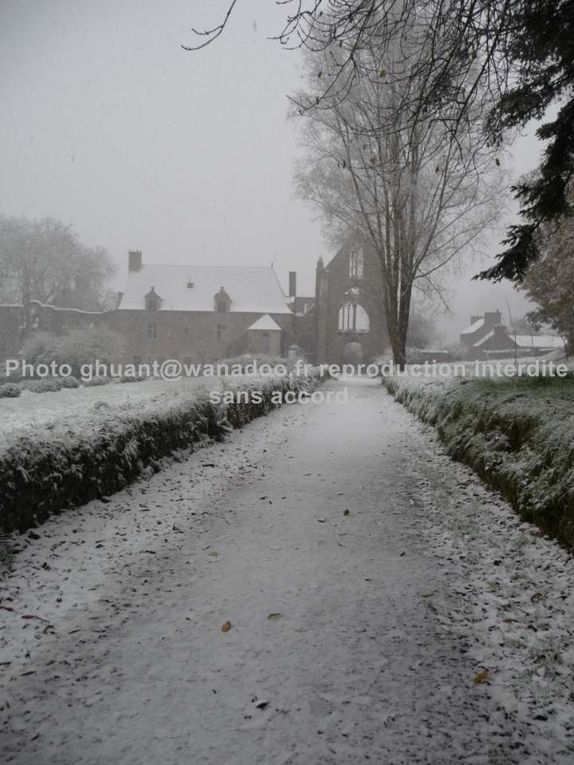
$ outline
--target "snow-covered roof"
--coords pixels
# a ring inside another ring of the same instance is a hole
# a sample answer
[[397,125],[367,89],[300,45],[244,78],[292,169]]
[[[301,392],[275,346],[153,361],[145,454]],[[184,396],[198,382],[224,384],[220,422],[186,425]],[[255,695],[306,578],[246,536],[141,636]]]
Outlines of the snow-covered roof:
[[[512,332],[507,331],[507,338],[513,342],[516,342],[516,346],[520,348],[551,349],[564,349],[564,342],[561,337],[550,335],[518,335],[514,336]],[[495,335],[493,329],[474,343],[472,347],[479,347]]]
[[288,303],[288,299],[283,292],[272,267],[218,266],[149,265],[145,264],[139,270],[129,272],[119,310],[136,310],[145,308],[145,296],[153,286],[157,295],[161,298],[161,310],[194,311],[214,311],[214,295],[223,287],[231,299],[230,312],[243,312],[285,314],[291,313]]
[[485,322],[485,318],[480,318],[460,333],[463,335],[468,334],[472,334],[480,329],[484,326]]
[[266,314],[255,321],[248,329],[249,330],[274,331],[281,330],[281,328],[274,320],[269,314]]
[[494,336],[494,330],[490,330],[487,334],[480,338],[477,342],[473,343],[472,347],[478,347],[485,343],[488,340]]
[[[516,335],[516,344],[520,347],[546,348],[553,349],[564,349],[564,342],[561,337],[552,335]],[[514,339],[512,335],[510,336]]]

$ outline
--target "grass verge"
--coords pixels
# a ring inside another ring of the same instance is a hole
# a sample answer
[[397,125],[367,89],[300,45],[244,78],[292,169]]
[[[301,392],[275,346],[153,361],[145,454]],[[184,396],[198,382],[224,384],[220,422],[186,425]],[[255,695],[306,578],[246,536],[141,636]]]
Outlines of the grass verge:
[[397,376],[385,378],[383,382],[396,399],[420,419],[436,428],[451,457],[472,467],[491,486],[500,491],[524,519],[532,522],[570,547],[574,546],[574,378],[511,378],[472,380],[449,379],[441,380]]

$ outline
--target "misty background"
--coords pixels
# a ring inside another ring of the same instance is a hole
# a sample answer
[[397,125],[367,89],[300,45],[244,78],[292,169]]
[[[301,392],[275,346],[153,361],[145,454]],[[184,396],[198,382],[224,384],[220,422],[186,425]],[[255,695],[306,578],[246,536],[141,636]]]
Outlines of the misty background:
[[[4,108],[0,131],[0,210],[3,214],[36,218],[51,216],[73,225],[83,243],[106,248],[119,268],[112,286],[121,290],[129,249],[141,249],[146,263],[274,265],[285,289],[289,269],[298,271],[298,294],[313,294],[315,263],[320,254],[327,260],[334,255],[323,242],[321,224],[310,209],[294,196],[293,172],[298,150],[296,124],[287,120],[288,96],[301,85],[301,54],[286,50],[268,38],[281,32],[286,10],[270,0],[241,0],[226,31],[216,43],[199,52],[185,52],[180,46],[198,43],[191,27],[202,29],[220,22],[228,0],[56,0],[2,0],[0,7],[0,94]],[[499,308],[508,323],[508,308],[516,320],[528,310],[528,302],[507,283],[495,285],[470,280],[489,261],[470,258],[448,278],[452,314],[442,311],[434,317],[445,343],[456,339],[472,314]],[[507,164],[511,181],[536,166],[541,147],[530,131],[512,146]],[[488,239],[487,250],[493,259],[507,223],[515,217],[515,207],[510,198],[507,212]]]

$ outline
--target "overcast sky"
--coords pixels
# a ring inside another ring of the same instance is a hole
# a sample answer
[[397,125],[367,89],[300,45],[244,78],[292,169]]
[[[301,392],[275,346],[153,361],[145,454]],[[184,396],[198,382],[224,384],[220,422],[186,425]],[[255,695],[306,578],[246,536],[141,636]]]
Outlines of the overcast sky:
[[[33,217],[51,216],[73,224],[85,244],[105,246],[124,273],[128,249],[142,249],[145,262],[265,265],[274,263],[285,287],[287,270],[298,270],[301,293],[313,292],[314,265],[318,256],[330,257],[313,212],[293,196],[293,164],[298,152],[295,126],[287,121],[288,95],[300,86],[299,53],[286,51],[268,37],[279,32],[285,12],[270,0],[241,0],[229,28],[214,46],[192,54],[179,47],[194,41],[191,26],[204,27],[219,20],[228,0],[0,0],[0,97],[3,108],[0,126],[0,213]],[[507,286],[496,289],[468,281],[477,268],[470,263],[452,283],[454,317],[438,317],[447,336],[462,326],[470,314],[498,307],[505,310],[508,297],[513,312],[520,313],[524,305]],[[534,166],[538,150],[533,138],[527,138],[517,144],[512,172],[515,176]]]

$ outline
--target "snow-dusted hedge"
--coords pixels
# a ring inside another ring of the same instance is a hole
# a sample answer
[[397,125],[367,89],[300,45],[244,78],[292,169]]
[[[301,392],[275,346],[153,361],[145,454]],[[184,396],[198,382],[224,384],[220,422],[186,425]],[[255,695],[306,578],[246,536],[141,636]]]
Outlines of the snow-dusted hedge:
[[56,392],[67,388],[79,388],[79,381],[72,375],[67,377],[53,377],[41,379],[36,379],[26,380],[20,383],[20,388],[36,393]]
[[482,478],[506,497],[524,519],[532,521],[570,546],[574,545],[574,379],[564,379],[438,380],[391,377],[384,380],[386,386],[399,402],[424,421],[435,426],[451,457],[470,465]]
[[18,398],[21,394],[21,389],[15,384],[6,383],[4,384],[0,384],[0,398]]
[[138,412],[112,413],[104,422],[95,421],[92,429],[76,431],[42,431],[38,434],[22,435],[0,450],[0,528],[5,531],[24,530],[46,519],[50,514],[116,492],[133,480],[148,466],[154,467],[159,459],[179,450],[192,448],[212,440],[221,440],[227,431],[239,427],[278,406],[277,393],[312,391],[316,384],[316,377],[276,377],[265,380],[255,379],[230,386],[227,390],[259,392],[261,396],[250,396],[250,400],[237,403],[213,403],[208,391],[203,390],[183,397],[156,402],[152,408]]

